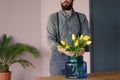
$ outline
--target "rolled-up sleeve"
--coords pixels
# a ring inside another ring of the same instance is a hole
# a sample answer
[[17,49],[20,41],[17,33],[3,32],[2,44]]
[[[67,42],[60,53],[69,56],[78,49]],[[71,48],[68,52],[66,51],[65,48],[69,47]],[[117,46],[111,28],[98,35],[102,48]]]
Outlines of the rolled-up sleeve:
[[56,28],[57,24],[56,26],[57,22],[56,24],[55,14],[51,14],[48,19],[47,26],[47,40],[48,44],[52,50],[56,50],[57,49],[56,46],[60,43],[56,42],[58,41],[57,38],[57,29]]

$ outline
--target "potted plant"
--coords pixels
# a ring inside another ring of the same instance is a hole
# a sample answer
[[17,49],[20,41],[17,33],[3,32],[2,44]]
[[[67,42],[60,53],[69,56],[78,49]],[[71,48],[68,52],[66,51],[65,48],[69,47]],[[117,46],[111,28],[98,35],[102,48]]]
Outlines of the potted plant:
[[9,67],[13,64],[15,63],[19,63],[25,68],[30,66],[34,67],[34,65],[29,61],[18,57],[21,55],[25,53],[31,53],[35,58],[38,57],[39,57],[39,53],[37,49],[29,45],[28,45],[21,43],[17,43],[13,44],[11,43],[12,37],[10,36],[5,35],[7,34],[3,34],[0,38],[0,80],[10,80],[11,76],[11,71],[9,71]]

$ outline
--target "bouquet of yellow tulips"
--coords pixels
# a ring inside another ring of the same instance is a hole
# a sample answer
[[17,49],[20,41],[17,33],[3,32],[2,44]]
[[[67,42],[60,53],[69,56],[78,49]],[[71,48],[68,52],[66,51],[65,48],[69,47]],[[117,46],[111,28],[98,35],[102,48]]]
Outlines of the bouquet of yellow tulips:
[[72,44],[68,44],[68,43],[67,39],[66,41],[62,40],[60,42],[61,44],[56,47],[59,48],[63,48],[67,51],[75,51],[75,55],[73,55],[77,57],[78,55],[78,51],[82,50],[80,49],[83,48],[87,45],[90,45],[92,41],[90,40],[90,36],[86,35],[81,35],[77,37],[76,36],[75,34],[72,34],[72,38],[73,42]]

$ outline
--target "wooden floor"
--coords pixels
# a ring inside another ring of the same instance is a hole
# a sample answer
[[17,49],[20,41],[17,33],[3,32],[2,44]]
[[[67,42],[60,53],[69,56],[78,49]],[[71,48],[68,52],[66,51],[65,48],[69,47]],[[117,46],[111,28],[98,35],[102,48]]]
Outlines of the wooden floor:
[[94,73],[88,74],[88,77],[83,79],[67,79],[63,76],[54,76],[42,77],[38,77],[34,80],[120,80],[120,71],[115,71],[111,72],[104,72]]

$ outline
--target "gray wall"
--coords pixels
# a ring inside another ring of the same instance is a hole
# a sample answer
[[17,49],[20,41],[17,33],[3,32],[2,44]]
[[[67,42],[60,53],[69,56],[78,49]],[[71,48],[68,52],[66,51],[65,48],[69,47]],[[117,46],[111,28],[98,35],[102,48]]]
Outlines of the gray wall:
[[120,55],[120,49],[119,51],[120,45],[120,38],[119,33],[120,33],[119,29],[120,25],[120,13],[118,13],[120,10],[119,8],[120,2],[119,0],[90,0],[90,13],[91,25],[92,35],[93,43],[92,48],[91,63],[92,63],[91,67],[91,71],[94,72],[111,71],[115,70],[119,70],[120,68],[119,69],[120,65],[119,67],[120,61],[119,57]]

